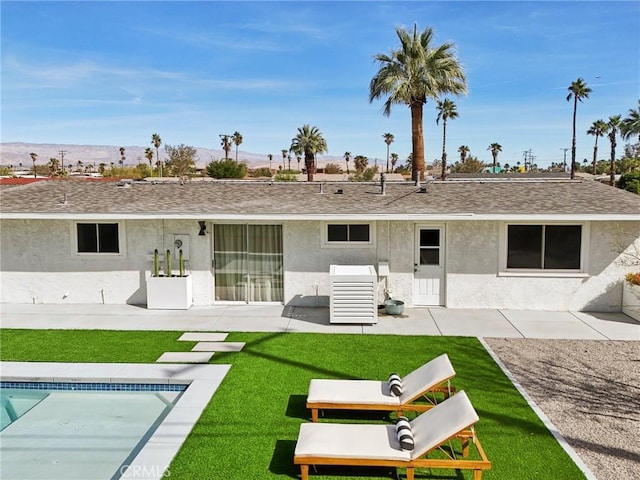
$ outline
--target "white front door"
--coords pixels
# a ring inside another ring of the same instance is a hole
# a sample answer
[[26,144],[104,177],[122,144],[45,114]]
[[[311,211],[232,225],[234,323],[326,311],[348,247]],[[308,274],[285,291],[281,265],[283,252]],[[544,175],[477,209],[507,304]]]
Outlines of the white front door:
[[420,305],[431,306],[444,305],[444,226],[416,226],[415,239],[414,278],[414,305]]

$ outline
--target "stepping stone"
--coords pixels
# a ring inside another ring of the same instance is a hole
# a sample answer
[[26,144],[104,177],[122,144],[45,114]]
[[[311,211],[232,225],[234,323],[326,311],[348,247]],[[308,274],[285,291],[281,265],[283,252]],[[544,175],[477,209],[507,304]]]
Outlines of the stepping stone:
[[240,352],[245,345],[245,342],[199,342],[192,348],[192,352]]
[[182,341],[186,341],[209,342],[220,342],[225,340],[228,334],[226,333],[197,332],[186,332],[177,340]]
[[208,362],[214,354],[213,352],[195,352],[166,352],[161,355],[156,361],[156,363],[208,363]]

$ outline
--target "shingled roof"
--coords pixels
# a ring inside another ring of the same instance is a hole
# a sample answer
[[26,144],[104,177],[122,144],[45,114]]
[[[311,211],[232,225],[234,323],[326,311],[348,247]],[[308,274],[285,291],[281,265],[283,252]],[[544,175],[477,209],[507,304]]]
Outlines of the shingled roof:
[[1,190],[0,218],[193,218],[214,220],[233,218],[260,219],[350,218],[373,219],[493,218],[544,217],[640,220],[640,196],[590,180],[535,180],[468,180],[436,181],[417,186],[411,182],[387,182],[384,196],[379,183],[342,182],[338,183],[300,182],[284,183],[264,181],[188,181],[184,185],[177,182],[88,182],[79,180],[43,181]]

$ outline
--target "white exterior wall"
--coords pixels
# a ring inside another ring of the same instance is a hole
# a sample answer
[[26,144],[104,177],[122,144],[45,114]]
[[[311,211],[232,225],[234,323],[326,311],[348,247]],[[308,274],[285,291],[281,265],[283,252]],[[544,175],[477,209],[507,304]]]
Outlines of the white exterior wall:
[[447,229],[447,295],[446,306],[450,308],[488,308],[550,310],[620,311],[621,306],[622,284],[624,272],[629,270],[621,263],[621,254],[616,245],[622,241],[629,250],[633,249],[632,242],[640,243],[640,222],[590,222],[589,229],[587,275],[569,277],[545,276],[533,274],[526,276],[500,276],[499,271],[500,250],[499,245],[501,222],[449,222]]
[[[7,303],[111,303],[146,304],[146,281],[153,264],[147,259],[156,247],[162,252],[173,245],[173,234],[188,234],[190,242],[189,270],[193,276],[194,305],[211,305],[214,301],[211,265],[211,233],[199,237],[197,221],[130,220],[120,222],[124,237],[121,255],[78,255],[73,252],[74,221],[3,220],[1,224],[0,261],[1,301]],[[640,252],[640,222],[594,222],[590,223],[588,276],[557,278],[532,275],[524,277],[504,276],[499,275],[499,243],[501,221],[452,221],[429,224],[445,226],[445,306],[452,308],[493,308],[567,310],[620,311],[623,274],[631,269],[621,264],[619,249],[614,245],[624,238],[629,249],[634,238]],[[369,247],[345,248],[327,248],[322,246],[322,221],[289,221],[283,223],[284,265],[284,303],[290,305],[329,306],[329,270],[331,264],[370,264],[377,267],[379,261],[388,261],[390,270],[389,287],[393,297],[413,307],[413,278],[415,221],[375,221],[375,243]],[[385,283],[382,279],[378,293],[379,304],[384,299]]]
[[[9,303],[65,303],[146,304],[146,280],[153,267],[153,262],[147,260],[156,247],[162,252],[173,245],[173,234],[190,234],[191,257],[188,265],[193,277],[195,304],[211,304],[213,298],[208,237],[199,237],[197,221],[159,221],[145,220],[120,222],[121,235],[120,255],[78,255],[74,250],[75,221],[17,220],[2,220],[1,225],[0,260],[1,284],[1,301]],[[201,250],[205,255],[193,255]]]

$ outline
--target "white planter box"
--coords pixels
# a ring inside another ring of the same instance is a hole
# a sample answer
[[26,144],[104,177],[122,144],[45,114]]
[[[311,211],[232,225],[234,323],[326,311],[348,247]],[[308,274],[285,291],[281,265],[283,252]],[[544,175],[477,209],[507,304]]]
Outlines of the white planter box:
[[633,285],[624,280],[623,285],[622,312],[634,319],[640,322],[640,285]]
[[375,269],[372,265],[330,265],[330,323],[367,324],[377,324],[377,275]]
[[193,304],[192,281],[192,275],[182,277],[151,277],[147,278],[147,309],[168,309],[185,310],[190,308]]

